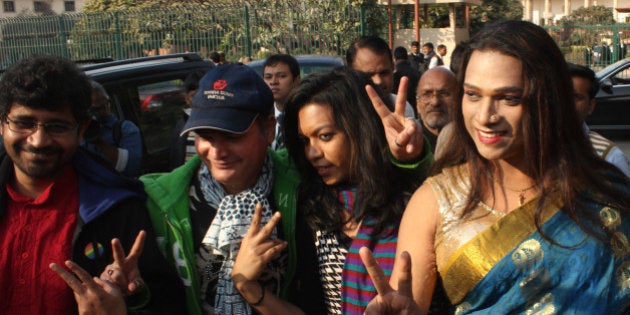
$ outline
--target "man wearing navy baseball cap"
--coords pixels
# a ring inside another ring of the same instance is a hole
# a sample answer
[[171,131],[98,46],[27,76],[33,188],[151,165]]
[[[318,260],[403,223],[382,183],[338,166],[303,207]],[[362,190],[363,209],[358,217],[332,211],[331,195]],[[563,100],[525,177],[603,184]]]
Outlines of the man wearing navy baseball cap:
[[[176,266],[186,287],[188,313],[193,314],[213,313],[218,314],[251,314],[252,306],[258,307],[277,296],[286,296],[287,288],[280,287],[280,275],[295,268],[295,257],[291,254],[289,260],[279,258],[262,277],[260,282],[245,289],[242,297],[236,289],[231,279],[231,272],[242,238],[248,230],[257,204],[262,205],[262,223],[272,220],[280,221],[280,215],[273,216],[273,211],[277,210],[283,213],[282,231],[294,231],[294,215],[286,215],[295,213],[296,191],[299,179],[296,172],[289,164],[286,150],[275,152],[269,148],[275,134],[274,100],[272,92],[256,72],[247,66],[231,64],[219,66],[209,71],[199,82],[199,88],[192,101],[191,114],[182,131],[196,134],[195,146],[198,154],[180,167],[167,174],[149,174],[141,177],[148,195],[148,206],[160,244],[169,261]],[[273,238],[279,236],[288,241],[272,240],[273,245],[283,250],[287,245],[294,250],[293,236],[279,235],[276,231]]]

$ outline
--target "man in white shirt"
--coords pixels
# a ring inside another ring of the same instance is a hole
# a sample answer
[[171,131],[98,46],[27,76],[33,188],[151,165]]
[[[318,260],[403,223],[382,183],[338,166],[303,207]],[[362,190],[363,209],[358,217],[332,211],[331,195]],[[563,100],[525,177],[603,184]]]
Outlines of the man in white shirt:
[[280,149],[285,146],[282,132],[283,108],[289,94],[300,82],[300,71],[299,64],[295,58],[287,54],[276,54],[267,58],[263,66],[263,79],[272,91],[275,105],[275,114],[277,122],[276,127],[276,136],[272,146],[276,150]]

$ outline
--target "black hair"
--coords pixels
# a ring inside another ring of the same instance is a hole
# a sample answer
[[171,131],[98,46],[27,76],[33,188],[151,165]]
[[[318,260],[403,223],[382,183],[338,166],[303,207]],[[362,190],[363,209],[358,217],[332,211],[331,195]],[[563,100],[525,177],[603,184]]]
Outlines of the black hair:
[[407,60],[408,58],[408,54],[406,48],[399,46],[394,49],[394,58],[397,60]]
[[590,99],[594,99],[596,94],[599,89],[599,84],[595,77],[595,72],[589,68],[584,66],[571,63],[568,63],[569,70],[571,77],[580,77],[585,79],[589,81],[590,85],[588,93]]
[[346,62],[348,66],[352,67],[356,58],[357,53],[359,48],[367,48],[373,52],[378,55],[386,55],[392,64],[392,53],[390,48],[386,42],[381,38],[377,36],[362,36],[352,43],[346,53]]
[[185,92],[188,92],[196,90],[199,88],[199,82],[201,78],[205,75],[207,71],[200,69],[196,69],[188,74],[185,79],[184,82],[184,86]]
[[289,68],[293,78],[297,78],[300,74],[300,67],[298,62],[293,56],[286,54],[276,54],[271,56],[266,59],[263,65],[263,69],[270,66],[274,66],[280,63],[286,64]]
[[215,63],[219,63],[221,58],[219,52],[215,51],[214,51],[210,53],[209,58],[211,60]]
[[12,105],[16,103],[33,109],[52,111],[59,111],[69,107],[77,122],[82,123],[89,119],[88,110],[91,105],[91,98],[92,88],[90,80],[76,64],[68,59],[56,56],[42,55],[37,55],[22,60],[12,65],[5,71],[0,80],[0,114],[4,119],[10,110]]

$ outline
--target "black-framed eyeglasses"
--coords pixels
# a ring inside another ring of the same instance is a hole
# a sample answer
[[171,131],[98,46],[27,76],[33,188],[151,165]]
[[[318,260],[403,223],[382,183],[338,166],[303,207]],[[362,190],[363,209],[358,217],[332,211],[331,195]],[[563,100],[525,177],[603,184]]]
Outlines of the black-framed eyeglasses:
[[438,98],[438,99],[442,99],[447,98],[451,96],[450,92],[446,90],[427,90],[417,95],[416,100],[423,101],[427,101],[434,97],[434,96]]
[[26,119],[13,119],[7,116],[6,115],[5,121],[12,132],[19,134],[25,135],[29,135],[33,133],[41,126],[46,133],[52,136],[64,136],[69,134],[77,130],[79,124],[72,124],[64,122],[55,122],[57,121],[41,123],[34,120]]

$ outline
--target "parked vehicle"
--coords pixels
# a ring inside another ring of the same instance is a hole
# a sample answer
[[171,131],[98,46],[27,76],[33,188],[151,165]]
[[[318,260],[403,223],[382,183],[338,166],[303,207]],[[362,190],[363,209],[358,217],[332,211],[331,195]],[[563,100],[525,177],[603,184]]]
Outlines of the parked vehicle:
[[[344,65],[344,60],[340,57],[336,56],[316,55],[297,55],[299,56],[294,56],[298,62],[300,66],[300,77],[303,78],[312,73],[320,71],[329,70]],[[266,59],[249,62],[251,63],[246,64],[251,67],[262,77],[263,75],[263,66]]]
[[209,70],[215,66],[211,61],[205,60],[195,53],[176,54],[136,58],[124,60],[82,65],[86,74],[104,86],[111,98],[112,112],[121,119],[130,120],[139,126],[142,134],[144,150],[142,165],[142,173],[164,171],[169,171],[169,152],[175,125],[181,119],[185,103],[183,82],[190,72],[199,69]]
[[585,120],[591,129],[600,133],[604,136],[613,139],[630,139],[630,58],[626,58],[610,65],[596,73],[596,78],[600,84],[600,88],[596,95],[597,104],[592,114]]

